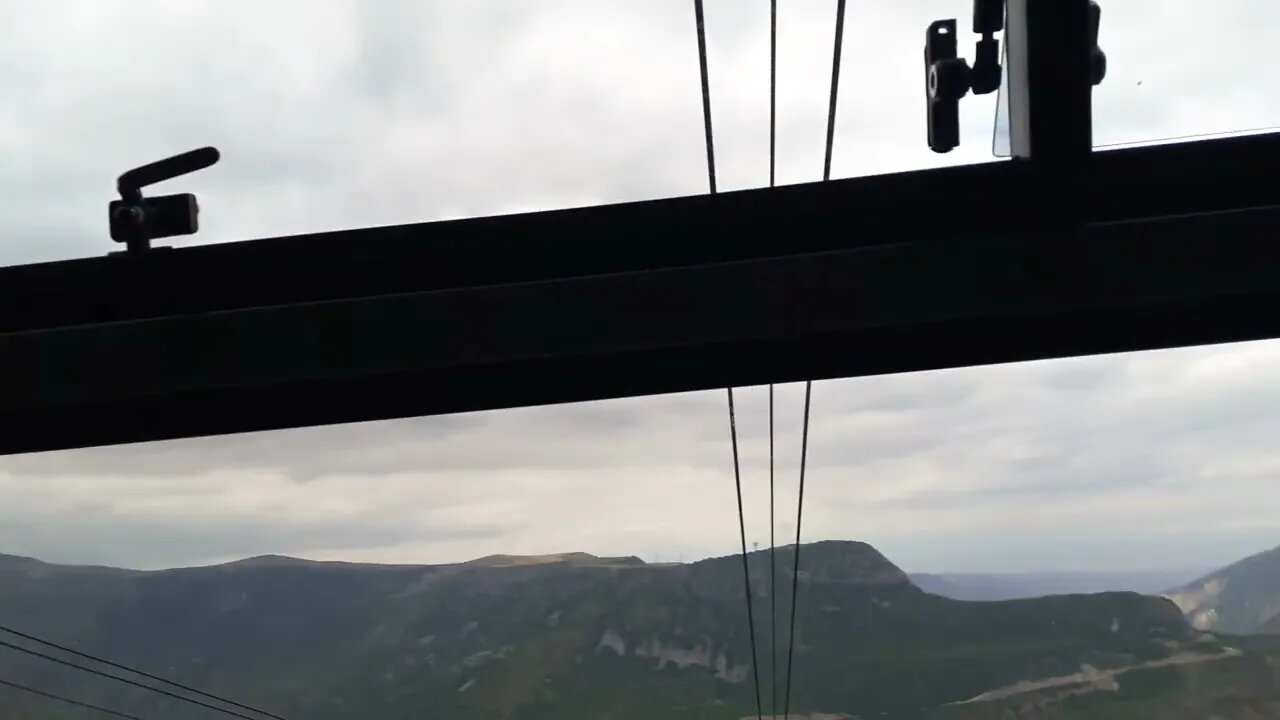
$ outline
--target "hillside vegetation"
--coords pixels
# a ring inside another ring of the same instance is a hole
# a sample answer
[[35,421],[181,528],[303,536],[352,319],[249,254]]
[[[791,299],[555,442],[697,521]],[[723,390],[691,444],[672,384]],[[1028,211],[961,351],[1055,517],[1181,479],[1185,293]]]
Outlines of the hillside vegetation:
[[[756,713],[740,557],[735,556],[679,565],[647,565],[635,558],[602,558],[576,553],[532,558],[497,556],[455,565],[391,566],[312,562],[271,556],[218,566],[147,572],[53,565],[0,555],[0,622],[294,718],[557,718],[742,718]],[[1169,600],[1130,593],[1058,596],[998,602],[965,602],[927,594],[871,546],[853,542],[824,542],[804,546],[800,579],[792,711],[871,717],[977,717],[1019,699],[952,705],[1013,684],[1158,662],[1184,653],[1221,654],[1223,643],[1192,630]],[[0,676],[85,698],[149,718],[207,718],[207,712],[5,652],[0,652]],[[1096,711],[1090,702],[1140,702],[1145,682],[1172,696],[1182,693],[1188,665],[1120,675],[1121,690],[1079,695],[1062,707]],[[767,554],[750,555],[765,712],[771,697]],[[5,718],[49,718],[50,705],[5,695]],[[1193,671],[1212,674],[1232,662],[1259,676],[1269,671],[1250,653]],[[779,604],[778,663],[785,665],[788,604]],[[788,590],[793,568],[783,562],[779,582]]]

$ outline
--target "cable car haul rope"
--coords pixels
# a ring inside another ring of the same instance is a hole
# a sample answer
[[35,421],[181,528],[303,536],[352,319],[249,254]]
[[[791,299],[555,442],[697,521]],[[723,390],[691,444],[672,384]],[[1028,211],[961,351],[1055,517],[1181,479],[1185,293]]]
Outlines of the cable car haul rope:
[[[791,704],[800,560],[800,548],[812,389],[812,381],[805,381],[800,460],[788,635],[783,717],[788,719]],[[731,386],[727,391],[730,436],[744,578],[744,598],[747,615],[757,717],[763,718],[751,583],[747,549],[739,451],[737,437],[734,390]],[[771,383],[768,388],[769,482],[770,650],[771,689],[770,718],[777,717],[777,667],[775,527],[775,389]],[[714,196],[717,192],[704,11],[703,0],[694,0],[709,190]],[[837,0],[833,54],[822,181],[830,181],[831,173],[846,0]],[[769,137],[769,187],[776,186],[777,10],[777,0],[770,1]]]

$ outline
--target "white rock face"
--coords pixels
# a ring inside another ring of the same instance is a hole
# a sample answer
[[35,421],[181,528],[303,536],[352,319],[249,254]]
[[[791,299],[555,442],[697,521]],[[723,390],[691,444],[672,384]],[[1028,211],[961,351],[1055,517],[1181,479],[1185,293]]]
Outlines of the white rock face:
[[625,640],[617,633],[613,629],[608,629],[603,634],[596,648],[596,653],[605,648],[611,649],[620,657],[625,657],[627,646]]
[[727,663],[727,656],[722,652],[716,657],[716,677],[721,680],[736,684],[741,683],[746,680],[750,665],[744,664],[730,667]]
[[[705,668],[714,672],[717,679],[733,683],[742,683],[747,679],[750,668],[749,664],[730,665],[725,650],[715,652],[710,639],[704,637],[692,647],[666,643],[656,637],[634,644],[633,655],[637,657],[656,660],[655,669],[661,670],[672,664],[681,670],[693,667]],[[626,656],[628,643],[617,631],[610,629],[604,632],[597,645],[596,652],[608,648],[621,658]]]
[[673,664],[682,669],[690,667],[701,667],[715,671],[716,677],[721,680],[733,683],[741,683],[746,679],[751,667],[747,664],[730,666],[723,648],[719,653],[714,653],[710,639],[704,638],[691,648],[687,648],[672,644],[666,644],[656,637],[636,646],[635,654],[639,657],[655,658],[657,662],[657,669],[661,670],[669,664]]
[[1196,629],[1203,630],[1210,630],[1215,627],[1217,620],[1216,604],[1226,586],[1226,581],[1218,577],[1193,588],[1189,588],[1182,592],[1170,594],[1166,596],[1169,600],[1173,601]]
[[658,662],[657,666],[660,671],[668,664],[674,664],[682,669],[691,666],[699,666],[710,669],[712,665],[712,650],[710,640],[705,638],[699,642],[692,648],[684,648],[672,645],[665,645],[661,640],[654,638],[636,646],[635,655],[639,657],[656,658]]

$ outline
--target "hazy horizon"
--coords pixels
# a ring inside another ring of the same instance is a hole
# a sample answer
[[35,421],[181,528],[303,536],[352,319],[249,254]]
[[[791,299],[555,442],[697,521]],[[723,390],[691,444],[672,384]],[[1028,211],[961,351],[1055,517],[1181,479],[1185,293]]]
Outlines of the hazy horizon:
[[[738,556],[740,551],[704,555],[647,556],[642,553],[626,553],[620,554],[593,552],[588,549],[573,549],[533,553],[501,552],[478,556],[416,562],[404,559],[395,561],[352,560],[339,556],[287,554],[267,551],[253,555],[209,559],[199,563],[149,566],[79,561],[73,556],[57,560],[9,552],[0,547],[0,556],[19,557],[54,565],[105,567],[148,572],[187,568],[212,567],[266,558],[278,558],[318,563],[342,563],[388,565],[420,565],[425,566],[461,564],[496,556],[523,558],[546,558],[550,561],[557,557],[581,554],[602,558],[635,557],[648,564],[688,564],[717,558]],[[902,566],[886,553],[881,552],[890,561],[910,575],[937,575],[987,577],[1067,576],[1088,577],[1128,577],[1184,575],[1191,579],[1214,571],[1248,557],[1244,556],[1227,560],[1211,567],[1199,566],[1149,566],[1138,569],[1097,570],[1064,568],[1053,570],[1021,569],[966,569],[962,567],[938,568],[919,568]],[[836,538],[813,538],[803,541],[804,546],[825,542],[866,542]],[[776,552],[791,554],[794,543],[776,545]],[[749,549],[748,553],[768,553],[768,545]],[[1262,548],[1257,552],[1264,552],[1274,548]],[[873,543],[866,543],[879,550]]]

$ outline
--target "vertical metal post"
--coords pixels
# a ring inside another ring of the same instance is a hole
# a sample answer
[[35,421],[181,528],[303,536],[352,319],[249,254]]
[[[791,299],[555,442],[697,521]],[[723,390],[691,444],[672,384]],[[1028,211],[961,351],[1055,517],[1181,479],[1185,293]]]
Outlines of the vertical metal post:
[[1093,45],[1088,0],[1007,0],[1006,42],[1011,150],[1013,157],[1032,162],[1045,170],[1046,178],[1071,173],[1086,162],[1092,152],[1092,125],[1090,53]]

